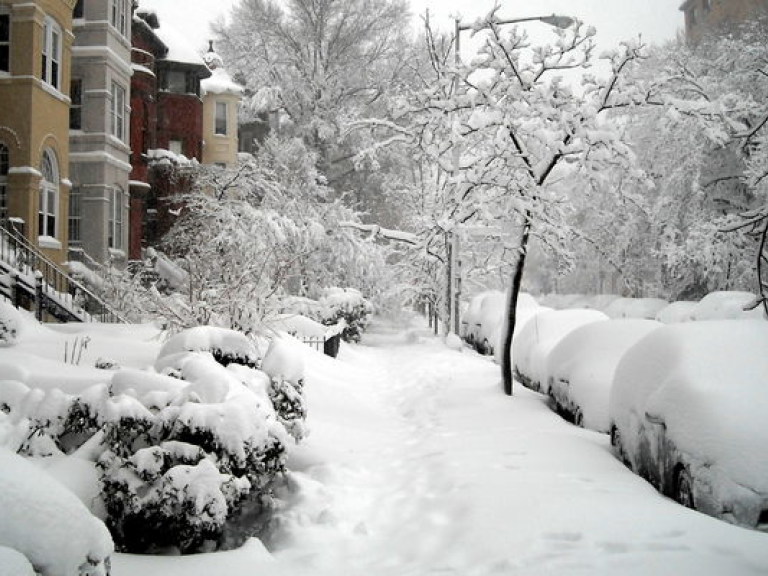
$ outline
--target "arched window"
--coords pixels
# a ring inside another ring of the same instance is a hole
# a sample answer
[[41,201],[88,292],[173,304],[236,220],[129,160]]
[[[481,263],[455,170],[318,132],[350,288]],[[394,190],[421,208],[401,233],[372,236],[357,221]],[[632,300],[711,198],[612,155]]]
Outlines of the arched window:
[[58,210],[59,176],[58,165],[54,153],[50,150],[45,150],[42,157],[41,165],[42,181],[40,187],[38,222],[38,231],[40,236],[56,237],[56,224]]
[[10,163],[9,158],[9,152],[8,147],[4,144],[0,142],[0,220],[5,221],[8,215],[7,175],[8,175]]

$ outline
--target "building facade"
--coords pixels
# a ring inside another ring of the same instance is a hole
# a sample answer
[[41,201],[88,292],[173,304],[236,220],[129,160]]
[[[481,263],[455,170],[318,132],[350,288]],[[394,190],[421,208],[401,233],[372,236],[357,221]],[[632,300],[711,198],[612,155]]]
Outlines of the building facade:
[[680,10],[684,12],[686,38],[690,41],[696,42],[709,30],[727,27],[728,24],[741,22],[755,17],[761,14],[768,14],[768,0],[687,0],[680,6]]
[[131,117],[130,127],[132,171],[130,177],[131,206],[129,224],[129,259],[140,259],[143,247],[155,245],[172,225],[176,208],[173,199],[192,185],[189,174],[184,172],[183,165],[188,160],[203,161],[203,99],[201,93],[201,81],[212,75],[201,56],[187,46],[185,40],[168,27],[162,27],[155,13],[138,7],[133,16],[132,46]]
[[68,236],[68,213],[71,182],[69,178],[69,150],[70,70],[73,39],[72,18],[76,0],[1,0],[0,5],[0,135],[0,214],[5,222],[9,222],[54,262],[63,263],[67,258]]
[[203,163],[225,167],[230,167],[235,165],[237,161],[238,145],[238,109],[244,88],[234,82],[225,69],[221,57],[214,53],[212,41],[208,53],[204,56],[204,60],[211,71],[211,77],[204,79],[201,84],[203,99]]
[[124,261],[127,256],[130,158],[129,135],[131,68],[131,2],[127,0],[79,0],[75,8],[71,88],[70,133],[70,178],[73,184],[69,203],[69,242],[71,259],[84,256],[97,262]]

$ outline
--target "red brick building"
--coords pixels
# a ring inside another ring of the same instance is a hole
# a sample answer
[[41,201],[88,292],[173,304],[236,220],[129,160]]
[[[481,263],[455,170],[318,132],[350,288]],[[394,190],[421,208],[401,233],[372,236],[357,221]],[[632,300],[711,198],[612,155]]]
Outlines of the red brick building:
[[172,197],[186,190],[191,182],[179,168],[188,159],[202,160],[203,134],[203,103],[200,92],[200,81],[211,74],[201,57],[187,47],[184,41],[169,28],[162,28],[155,12],[138,9],[134,12],[132,32],[132,62],[130,139],[131,143],[131,198],[129,246],[129,259],[140,259],[142,247],[156,244],[173,223]]

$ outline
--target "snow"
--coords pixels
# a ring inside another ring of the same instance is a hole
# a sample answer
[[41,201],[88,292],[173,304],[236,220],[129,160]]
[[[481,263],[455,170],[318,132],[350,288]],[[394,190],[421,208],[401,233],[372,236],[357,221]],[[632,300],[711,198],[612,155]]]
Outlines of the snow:
[[655,298],[618,298],[609,304],[604,311],[611,318],[637,318],[654,319],[659,312],[669,304],[666,300]]
[[24,555],[13,549],[2,546],[0,546],[0,573],[4,576],[35,576],[35,572],[32,566]]
[[607,434],[610,425],[608,409],[609,396],[616,367],[626,351],[647,334],[661,326],[659,322],[642,319],[617,319],[604,322],[595,322],[576,328],[559,341],[547,358],[547,372],[550,392],[559,405],[573,412],[579,410],[583,419],[583,427]]
[[50,576],[70,576],[78,573],[80,567],[92,560],[104,569],[103,563],[113,551],[112,540],[104,524],[90,514],[83,504],[54,479],[23,458],[0,446],[0,507],[2,514],[0,521],[0,546],[12,548],[24,554],[37,571]]
[[661,309],[656,316],[656,320],[657,320],[666,324],[673,323],[692,321],[695,310],[698,305],[698,302],[692,301],[676,301]]
[[304,362],[301,356],[297,355],[295,346],[291,346],[288,341],[289,337],[277,337],[272,339],[262,364],[262,370],[272,378],[276,379],[285,380],[293,384],[297,384],[304,380]]
[[[444,574],[538,576],[542,575],[641,576],[666,573],[707,575],[764,573],[768,562],[765,534],[739,528],[674,504],[621,464],[610,452],[608,436],[569,425],[549,409],[543,396],[516,385],[513,399],[503,396],[497,366],[488,358],[452,350],[419,319],[406,326],[376,324],[361,345],[343,346],[337,359],[329,358],[291,338],[282,339],[287,351],[303,359],[311,435],[288,453],[288,475],[277,487],[275,519],[260,541],[252,538],[238,550],[178,557],[114,554],[112,564],[113,576],[240,575],[263,573],[284,576],[363,574],[374,576]],[[143,399],[156,383],[160,392],[169,389],[172,378],[153,380],[142,389],[138,368],[148,369],[161,346],[147,325],[90,331],[97,347],[102,336],[112,338],[110,356],[127,368],[114,373],[112,386]],[[236,364],[227,368],[243,391],[265,387],[264,374]],[[66,334],[40,328],[37,353],[53,357],[61,354],[56,347]],[[81,463],[66,473],[57,470],[68,457],[35,459],[35,463],[50,462],[50,473],[88,483]],[[0,412],[0,445],[14,429]],[[173,451],[189,449],[177,443],[166,443],[161,448]],[[17,346],[32,346],[28,332]],[[0,514],[0,529],[9,526]],[[242,403],[241,397],[230,397],[229,402]],[[86,465],[88,449],[81,450]],[[154,355],[145,353],[151,343]]]
[[579,309],[545,311],[534,315],[522,328],[518,336],[513,343],[513,356],[515,370],[528,380],[531,387],[546,394],[548,390],[548,384],[546,368],[547,356],[562,338],[577,327],[593,322],[607,320],[606,314],[595,310]]
[[225,94],[240,96],[243,91],[243,87],[233,81],[230,75],[222,68],[217,68],[212,71],[211,77],[201,80],[201,88],[203,95],[210,94],[220,95]]
[[253,341],[242,333],[229,329],[207,326],[198,326],[183,331],[172,337],[163,345],[158,354],[158,359],[183,352],[196,351],[220,351],[246,358],[254,358],[258,356],[259,352]]
[[[159,38],[168,48],[168,52],[165,59],[170,61],[188,64],[193,64],[205,66],[203,58],[189,41],[185,35],[168,24],[164,22],[160,22],[160,27],[154,31]],[[148,13],[155,12],[155,8],[153,0],[141,0],[139,11]]]
[[314,338],[323,338],[328,330],[328,327],[306,316],[299,314],[280,314],[273,320],[269,324],[272,329],[282,331],[299,337]]
[[[617,368],[610,398],[610,415],[619,431],[624,451],[637,464],[642,429],[650,426],[647,422],[663,421],[666,435],[688,460],[693,478],[703,478],[713,492],[728,502],[728,495],[738,486],[747,487],[763,495],[768,493],[768,428],[764,425],[768,402],[768,354],[768,325],[760,321],[722,320],[669,325],[649,335],[626,354]],[[755,506],[766,505],[759,500]]]
[[759,306],[751,310],[745,310],[753,305],[757,299],[753,293],[738,291],[720,291],[710,293],[701,300],[693,312],[694,320],[737,319],[765,319],[763,308]]

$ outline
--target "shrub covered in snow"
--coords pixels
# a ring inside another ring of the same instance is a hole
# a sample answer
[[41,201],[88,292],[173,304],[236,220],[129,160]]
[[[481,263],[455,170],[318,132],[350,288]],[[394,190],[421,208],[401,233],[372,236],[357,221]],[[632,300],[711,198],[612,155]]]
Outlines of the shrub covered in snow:
[[323,308],[322,323],[329,326],[337,324],[343,320],[346,324],[340,336],[347,342],[359,342],[362,334],[369,323],[373,308],[369,302],[358,290],[350,288],[345,289],[335,287],[327,289],[320,301]]
[[0,301],[0,346],[14,345],[16,342],[23,324],[21,317],[21,313],[11,305],[4,301]]
[[[45,576],[96,576],[109,574],[110,556],[114,548],[110,535],[103,523],[92,515],[78,499],[46,473],[6,448],[0,447],[0,567],[4,574],[32,574],[19,555],[23,555],[36,573]],[[13,571],[14,566],[22,572]],[[15,554],[7,550],[16,550]]]
[[210,352],[218,362],[225,366],[231,363],[243,364],[247,366],[256,367],[261,356],[253,341],[244,334],[240,332],[228,329],[209,326],[197,326],[183,331],[170,338],[162,348],[158,355],[159,358],[182,352]]
[[0,406],[5,423],[0,431],[0,443],[27,455],[44,456],[85,452],[98,465],[105,520],[120,551],[144,552],[171,547],[186,553],[211,547],[246,498],[251,504],[262,502],[268,497],[274,477],[283,470],[286,447],[304,436],[303,366],[299,356],[275,344],[265,357],[266,372],[252,366],[261,363],[256,348],[247,337],[223,329],[197,328],[176,335],[163,348],[155,363],[155,371],[132,369],[103,371],[104,382],[70,395],[56,388],[32,388],[20,382],[4,381],[0,387]]

